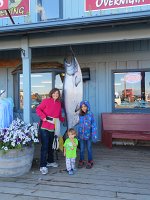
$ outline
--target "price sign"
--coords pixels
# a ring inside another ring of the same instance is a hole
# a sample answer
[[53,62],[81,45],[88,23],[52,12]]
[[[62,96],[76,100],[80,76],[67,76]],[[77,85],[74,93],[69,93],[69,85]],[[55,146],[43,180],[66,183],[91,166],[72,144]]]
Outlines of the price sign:
[[0,0],[0,10],[7,10],[8,8],[8,0]]

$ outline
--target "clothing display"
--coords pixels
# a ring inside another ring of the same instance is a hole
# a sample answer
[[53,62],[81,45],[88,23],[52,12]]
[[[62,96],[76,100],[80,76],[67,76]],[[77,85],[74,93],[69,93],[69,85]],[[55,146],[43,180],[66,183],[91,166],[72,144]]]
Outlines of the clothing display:
[[0,129],[7,128],[8,128],[11,123],[13,119],[13,109],[14,105],[13,100],[12,98],[6,98],[0,97]]

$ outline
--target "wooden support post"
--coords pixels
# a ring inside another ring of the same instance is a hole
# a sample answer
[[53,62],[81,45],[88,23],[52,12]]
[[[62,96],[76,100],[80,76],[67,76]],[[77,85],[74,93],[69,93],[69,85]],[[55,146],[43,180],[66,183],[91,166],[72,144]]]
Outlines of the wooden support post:
[[23,73],[23,95],[24,99],[23,118],[26,123],[30,123],[31,121],[31,48],[29,48],[27,35],[22,38],[22,45],[21,52],[22,59]]

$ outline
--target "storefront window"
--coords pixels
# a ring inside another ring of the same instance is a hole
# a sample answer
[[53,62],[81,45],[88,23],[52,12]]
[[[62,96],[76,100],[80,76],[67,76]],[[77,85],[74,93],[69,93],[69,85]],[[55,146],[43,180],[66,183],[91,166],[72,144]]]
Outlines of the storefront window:
[[60,18],[60,0],[54,0],[56,1],[50,0],[39,0],[37,1],[38,5],[37,7],[38,11],[38,20],[42,20],[43,21],[47,20],[52,19]]
[[56,75],[55,78],[55,87],[59,89],[61,93],[62,96],[63,85],[64,73],[60,73]]
[[[52,73],[48,72],[50,73],[32,73],[31,76],[31,108],[34,109],[36,108],[43,99],[49,96],[49,93],[52,88]],[[23,74],[20,74],[20,109],[23,109]]]
[[150,72],[146,71],[136,72],[137,71],[133,72],[128,72],[114,73],[114,107],[117,109],[129,109],[127,108],[134,109],[143,109],[150,108]]

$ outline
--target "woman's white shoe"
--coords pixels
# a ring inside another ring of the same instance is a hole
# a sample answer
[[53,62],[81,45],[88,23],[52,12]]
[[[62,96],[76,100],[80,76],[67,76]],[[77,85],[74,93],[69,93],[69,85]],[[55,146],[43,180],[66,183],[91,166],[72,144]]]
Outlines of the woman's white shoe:
[[54,167],[54,168],[58,167],[58,163],[54,162],[52,163],[47,163],[47,167]]
[[48,168],[46,167],[40,167],[40,172],[44,175],[48,173]]

